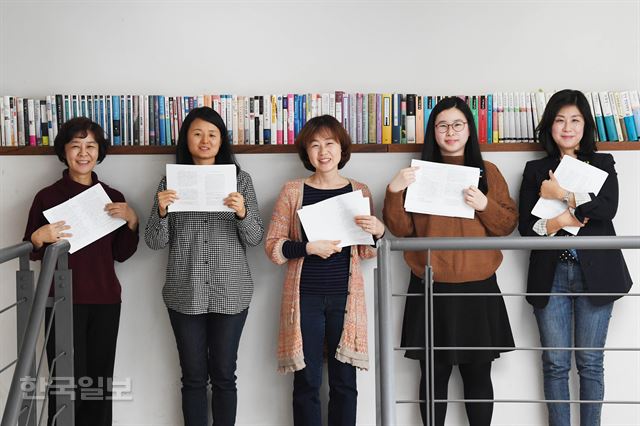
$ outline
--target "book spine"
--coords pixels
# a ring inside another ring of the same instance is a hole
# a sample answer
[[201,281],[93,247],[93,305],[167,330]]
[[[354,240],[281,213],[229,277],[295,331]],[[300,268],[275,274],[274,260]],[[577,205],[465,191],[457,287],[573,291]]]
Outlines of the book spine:
[[392,114],[393,116],[392,107],[392,94],[383,94],[382,97],[382,144],[392,144]]
[[343,100],[344,92],[340,91],[336,91],[334,95],[335,97],[334,104],[335,102],[335,107],[334,112],[332,115],[341,123],[343,123]]
[[610,92],[609,96],[611,104],[611,107],[618,136],[618,141],[623,141],[627,140],[626,128],[624,126],[624,122],[619,107],[620,103],[619,94],[618,92]]
[[277,125],[276,144],[284,144],[283,131],[283,96],[278,94],[277,99],[277,115],[276,119],[277,121]]
[[478,96],[479,100],[478,116],[479,124],[478,129],[479,127],[478,139],[479,137],[479,143],[483,144],[487,144],[487,110],[486,97],[485,95]]
[[28,126],[28,132],[29,136],[28,143],[31,146],[37,146],[37,141],[35,121],[35,110],[34,99],[27,99],[27,106],[28,114],[27,118]]
[[501,91],[496,94],[497,102],[498,128],[498,138],[497,142],[502,143],[506,143],[505,136],[505,131],[504,108],[504,95]]
[[[593,103],[593,99],[592,94],[591,92],[585,92],[584,95],[587,100],[589,107],[594,123],[596,122],[595,111]],[[594,141],[598,142],[599,140],[599,135],[597,129],[597,124],[594,130]]]
[[634,119],[635,128],[640,140],[640,96],[637,90],[633,90],[629,92],[630,97],[630,101],[632,112]]
[[600,98],[598,92],[593,92],[591,93],[595,125],[596,123],[596,131],[598,134],[598,139],[603,142],[607,141],[607,137],[604,123],[602,110],[600,102]]
[[48,128],[48,124],[47,109],[46,100],[40,100],[40,122],[42,142],[42,146],[49,146]]
[[383,116],[383,94],[376,94],[376,144],[382,144],[382,134],[383,128],[382,130]]
[[358,114],[359,120],[360,143],[365,144],[369,144],[369,125],[368,121],[369,117],[368,110],[368,95],[360,93],[358,96],[358,105],[360,113]]
[[288,104],[287,102],[288,108],[287,112],[288,114],[287,122],[288,142],[290,144],[295,144],[295,111],[294,94],[288,94],[287,96]]
[[526,91],[525,98],[527,126],[527,132],[530,144],[535,142],[535,136],[533,122],[533,116],[532,101],[530,93]]
[[612,107],[608,92],[604,91],[599,93],[599,96],[602,109],[603,118],[607,135],[607,141],[618,141],[618,135],[616,126],[613,115]]
[[53,112],[55,108],[52,102],[51,96],[46,96],[45,102],[46,118],[47,125],[48,141],[48,145],[53,145],[53,138],[54,140],[53,131],[53,123],[54,121]]
[[392,119],[392,142],[390,143],[396,144],[400,143],[401,139],[401,94],[396,93],[392,95]]
[[417,94],[406,94],[406,119],[405,123],[406,129],[406,142],[409,144],[413,144],[417,143],[416,128],[416,116],[417,112],[416,103]]
[[16,98],[17,123],[17,144],[20,146],[24,146],[26,141],[25,137],[24,102],[24,98]]
[[623,91],[625,92],[620,92],[620,100],[621,104],[624,123],[627,130],[627,141],[638,141],[638,133],[635,124],[631,104],[630,96],[629,92]]
[[117,146],[121,145],[121,134],[120,119],[121,121],[120,112],[120,106],[121,108],[120,100],[120,96],[112,96],[111,101],[112,105],[113,127],[113,145]]

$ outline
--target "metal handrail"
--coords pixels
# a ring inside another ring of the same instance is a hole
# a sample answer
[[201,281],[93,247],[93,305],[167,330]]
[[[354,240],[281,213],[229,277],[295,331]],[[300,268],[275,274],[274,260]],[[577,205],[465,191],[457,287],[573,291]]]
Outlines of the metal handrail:
[[[397,238],[383,239],[378,241],[378,250],[377,269],[375,275],[378,319],[376,325],[378,335],[376,341],[377,357],[379,368],[377,375],[378,380],[376,392],[380,400],[378,405],[378,425],[396,425],[395,399],[395,381],[393,363],[393,352],[398,349],[393,343],[393,324],[391,312],[392,306],[391,300],[393,296],[411,296],[404,293],[392,293],[390,263],[391,251],[427,251],[427,267],[425,271],[425,282],[433,283],[430,261],[431,250],[488,250],[492,249],[509,250],[553,250],[576,249],[640,249],[640,236],[578,236],[569,238],[505,237]],[[425,303],[429,303],[425,311],[433,316],[433,293],[428,291],[430,297],[425,297]],[[427,328],[426,344],[434,351],[433,333],[429,333]],[[543,293],[508,293],[513,296],[547,295]],[[517,349],[541,350],[545,348],[535,347],[523,347]],[[637,348],[609,348],[609,350],[637,350]],[[428,403],[426,416],[430,418],[430,408]],[[620,403],[640,403],[637,401],[621,401]],[[445,403],[449,400],[434,400],[433,402]],[[433,394],[433,383],[427,394]],[[503,296],[499,293],[486,294],[492,296]],[[465,400],[452,400],[449,402],[465,402]],[[437,347],[441,350],[453,348]],[[563,350],[568,348],[546,348]],[[547,400],[536,400],[537,404]],[[500,403],[508,400],[495,400]],[[598,296],[604,296],[598,292]],[[521,402],[533,402],[528,400]]]
[[31,372],[35,363],[35,351],[41,324],[44,318],[46,305],[58,259],[62,256],[67,254],[70,248],[70,243],[66,240],[62,240],[47,247],[44,256],[34,298],[27,325],[14,372],[2,419],[1,426],[15,426],[23,409],[21,407],[24,397],[21,387],[21,380],[26,377],[31,377]]

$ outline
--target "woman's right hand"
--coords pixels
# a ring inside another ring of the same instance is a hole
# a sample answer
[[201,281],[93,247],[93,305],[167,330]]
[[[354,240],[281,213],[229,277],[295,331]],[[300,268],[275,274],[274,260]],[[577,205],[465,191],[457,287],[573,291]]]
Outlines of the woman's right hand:
[[416,181],[416,172],[420,167],[409,167],[400,170],[393,179],[389,185],[389,190],[395,193],[400,192]]
[[341,247],[338,246],[341,240],[319,240],[315,241],[306,243],[306,248],[307,254],[312,255],[317,255],[323,259],[327,259],[332,255],[341,251]]
[[158,212],[160,217],[162,218],[166,217],[167,213],[167,209],[169,205],[173,203],[178,198],[175,190],[166,189],[168,190],[161,191],[157,193],[158,203]]
[[73,234],[64,232],[72,227],[65,225],[65,221],[59,221],[50,224],[44,225],[32,233],[31,237],[31,241],[35,249],[39,249],[46,243],[54,243],[62,239],[71,237]]

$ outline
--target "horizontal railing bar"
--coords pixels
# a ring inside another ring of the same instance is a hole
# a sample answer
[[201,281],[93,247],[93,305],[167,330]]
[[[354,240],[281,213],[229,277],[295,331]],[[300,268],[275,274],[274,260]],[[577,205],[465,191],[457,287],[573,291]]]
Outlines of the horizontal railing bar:
[[585,249],[640,249],[640,236],[577,236],[569,238],[512,237],[452,237],[430,238],[393,238],[386,240],[392,251],[455,250],[487,250],[491,249],[514,250],[523,250]]
[[27,299],[23,297],[24,298],[22,298],[18,300],[14,303],[0,310],[0,314],[4,313],[6,311],[23,303],[27,301]]
[[2,373],[13,365],[17,362],[17,359],[14,360],[1,369],[0,370],[0,374]]
[[[640,296],[640,293],[530,293],[525,292],[521,293],[434,293],[433,297],[455,297],[478,296],[545,296],[617,296]],[[396,293],[391,296],[403,296],[407,297],[418,296],[424,296],[424,293]]]
[[23,242],[18,244],[4,248],[0,249],[0,264],[8,261],[28,254],[32,251],[33,247],[30,242]]
[[[433,401],[434,404],[441,403],[534,403],[538,404],[543,403],[559,404],[563,403],[578,404],[611,404],[640,405],[640,401],[618,400],[556,400],[534,399],[529,400],[527,399],[449,399],[445,400],[437,399]],[[396,404],[421,403],[425,403],[425,400],[397,400]]]
[[[524,346],[518,347],[433,347],[434,351],[441,350],[439,351],[450,350],[473,350],[486,351],[490,350],[509,351],[519,350],[540,351],[635,351],[640,352],[640,348],[616,347],[595,348],[585,347],[538,347],[534,346],[530,347]],[[394,350],[398,351],[405,350],[425,350],[425,347],[394,347]]]

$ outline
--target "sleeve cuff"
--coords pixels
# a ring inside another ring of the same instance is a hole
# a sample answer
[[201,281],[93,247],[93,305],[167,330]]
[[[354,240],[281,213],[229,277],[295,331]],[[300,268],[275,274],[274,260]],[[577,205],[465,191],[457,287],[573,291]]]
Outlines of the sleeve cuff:
[[589,202],[592,201],[590,195],[587,193],[574,193],[574,196],[576,207],[580,207],[579,206]]

